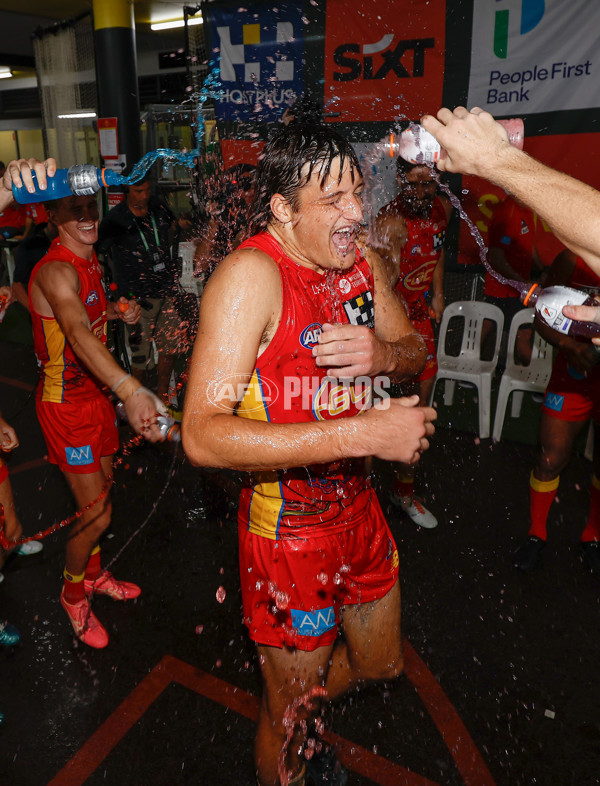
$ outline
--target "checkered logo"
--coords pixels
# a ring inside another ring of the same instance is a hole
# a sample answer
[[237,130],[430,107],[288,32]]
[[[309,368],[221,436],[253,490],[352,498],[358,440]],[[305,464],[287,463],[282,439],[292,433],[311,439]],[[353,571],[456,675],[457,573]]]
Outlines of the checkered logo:
[[[221,81],[226,82],[236,82],[240,80],[247,83],[259,83],[261,79],[261,63],[258,58],[258,52],[257,47],[270,42],[261,41],[261,24],[243,24],[242,29],[242,43],[232,43],[231,36],[231,29],[228,25],[216,28],[220,38],[221,53],[220,68]],[[289,82],[294,80],[294,61],[281,54],[275,54],[271,59],[275,69],[269,69],[272,73],[264,75],[267,79],[273,77],[279,82]],[[294,31],[292,23],[287,21],[280,21],[276,23],[275,43],[281,45],[287,44],[294,41]]]
[[346,302],[343,305],[350,324],[374,328],[375,324],[374,315],[374,309],[372,293],[368,290]]

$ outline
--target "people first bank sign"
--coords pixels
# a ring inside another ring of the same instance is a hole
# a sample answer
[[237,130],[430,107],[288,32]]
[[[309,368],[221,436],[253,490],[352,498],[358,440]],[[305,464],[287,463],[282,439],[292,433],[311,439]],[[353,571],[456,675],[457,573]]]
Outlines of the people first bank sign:
[[472,48],[468,106],[480,106],[495,115],[518,115],[600,107],[600,50],[598,39],[600,28],[600,3],[589,0],[476,0],[473,7]]

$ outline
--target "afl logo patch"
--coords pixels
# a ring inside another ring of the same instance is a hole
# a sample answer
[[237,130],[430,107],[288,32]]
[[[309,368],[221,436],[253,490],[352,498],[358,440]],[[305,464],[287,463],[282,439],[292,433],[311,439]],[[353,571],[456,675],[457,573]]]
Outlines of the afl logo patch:
[[318,339],[322,331],[322,326],[318,323],[315,322],[310,324],[304,328],[299,338],[300,343],[304,348],[311,349],[318,343]]
[[98,302],[99,298],[97,292],[95,291],[91,291],[88,295],[85,301],[85,305],[90,305],[94,303]]

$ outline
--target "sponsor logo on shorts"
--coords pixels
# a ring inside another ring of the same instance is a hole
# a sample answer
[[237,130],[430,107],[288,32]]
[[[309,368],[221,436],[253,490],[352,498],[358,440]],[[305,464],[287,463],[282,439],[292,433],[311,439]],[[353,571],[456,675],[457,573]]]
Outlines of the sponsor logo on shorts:
[[291,609],[292,625],[295,631],[301,635],[306,636],[319,636],[335,626],[335,612],[333,606],[332,606],[312,612],[301,610]]
[[544,404],[547,408],[557,412],[561,412],[564,404],[564,396],[552,393],[547,393],[545,399]]
[[91,446],[87,445],[88,446],[74,447],[65,447],[66,459],[68,464],[72,466],[85,465],[92,464],[94,460],[93,457]]
[[86,305],[90,305],[94,303],[98,302],[99,298],[98,293],[95,291],[91,291],[88,295],[85,301]]

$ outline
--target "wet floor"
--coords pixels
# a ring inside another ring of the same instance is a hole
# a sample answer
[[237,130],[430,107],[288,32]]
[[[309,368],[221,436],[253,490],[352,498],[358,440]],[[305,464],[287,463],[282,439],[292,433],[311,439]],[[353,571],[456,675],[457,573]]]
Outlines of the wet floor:
[[[544,566],[532,575],[519,575],[511,566],[511,553],[526,533],[532,445],[507,439],[498,444],[449,427],[443,423],[418,473],[440,525],[436,530],[420,530],[402,515],[389,510],[389,520],[400,550],[407,674],[395,683],[364,688],[326,713],[326,726],[350,772],[350,784],[397,784],[585,786],[600,783],[600,688],[595,680],[599,647],[599,581],[584,571],[576,546],[585,522],[590,463],[578,455],[563,474],[557,503],[551,513]],[[0,589],[0,614],[21,629],[22,642],[14,651],[0,650],[0,709],[7,716],[0,730],[0,784],[23,786],[59,785],[160,786],[179,784],[251,784],[253,722],[260,685],[256,659],[242,623],[236,547],[235,504],[240,478],[234,473],[208,473],[193,468],[171,449],[145,446],[129,454],[116,471],[113,524],[102,550],[117,577],[137,582],[144,592],[137,601],[121,604],[100,597],[93,606],[112,637],[107,649],[97,652],[75,641],[59,600],[66,529],[47,538],[42,554],[11,561]],[[2,343],[0,408],[17,430],[22,445],[10,458],[11,478],[20,516],[28,535],[72,514],[73,504],[58,469],[43,462],[44,446],[29,389],[37,377],[30,346]],[[383,501],[391,480],[391,467],[375,462],[374,480]],[[225,601],[216,600],[223,586]]]

